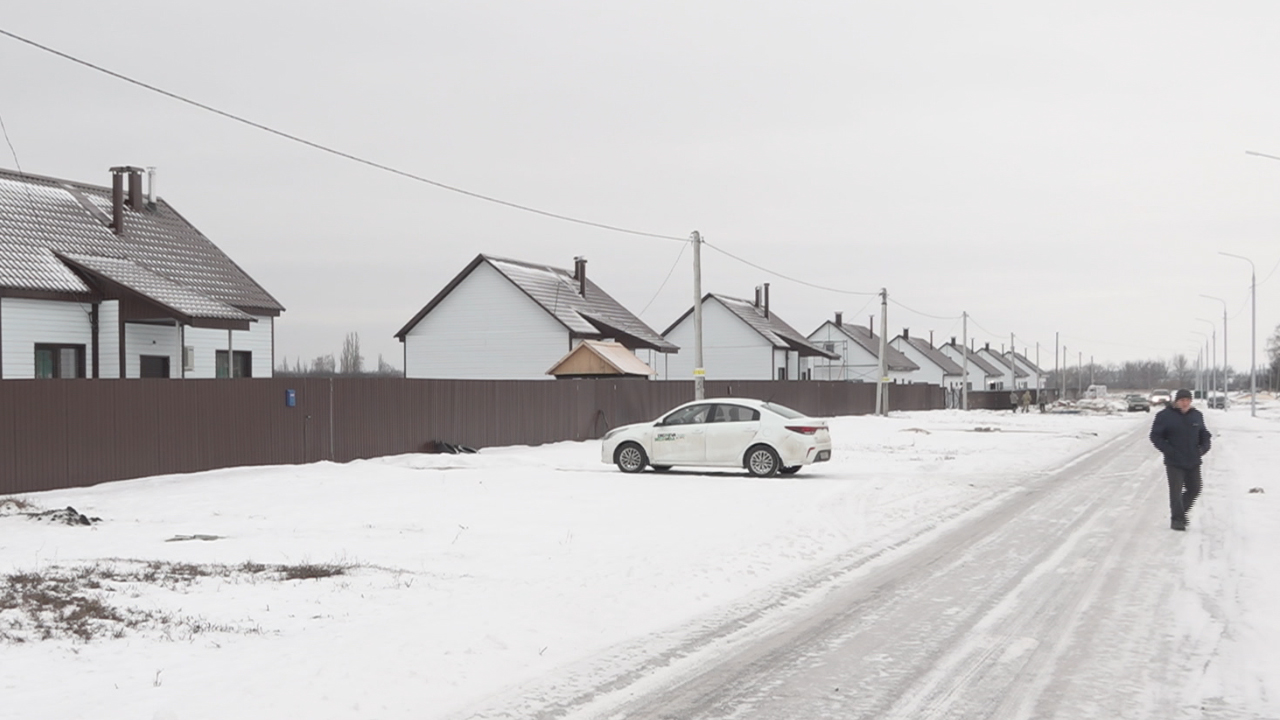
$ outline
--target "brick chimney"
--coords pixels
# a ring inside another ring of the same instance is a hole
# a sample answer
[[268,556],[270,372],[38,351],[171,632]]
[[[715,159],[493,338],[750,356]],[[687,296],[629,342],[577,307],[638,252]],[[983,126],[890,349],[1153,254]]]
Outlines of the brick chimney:
[[836,327],[843,327],[842,319],[843,313],[838,311],[835,314],[835,319],[834,323]]
[[908,340],[910,339],[909,332],[909,328],[904,328],[902,334],[902,336],[904,340]]
[[763,283],[763,301],[764,317],[768,318],[770,314],[769,309],[769,283]]

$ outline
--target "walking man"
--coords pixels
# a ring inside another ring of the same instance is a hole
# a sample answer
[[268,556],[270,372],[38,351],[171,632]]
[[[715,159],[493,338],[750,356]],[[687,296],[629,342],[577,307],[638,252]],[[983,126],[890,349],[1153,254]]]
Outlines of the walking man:
[[1156,415],[1150,434],[1150,440],[1163,455],[1168,482],[1172,530],[1184,531],[1188,523],[1187,515],[1201,491],[1201,457],[1210,450],[1210,434],[1205,425],[1203,415],[1192,407],[1192,393],[1185,389],[1176,392],[1175,400]]

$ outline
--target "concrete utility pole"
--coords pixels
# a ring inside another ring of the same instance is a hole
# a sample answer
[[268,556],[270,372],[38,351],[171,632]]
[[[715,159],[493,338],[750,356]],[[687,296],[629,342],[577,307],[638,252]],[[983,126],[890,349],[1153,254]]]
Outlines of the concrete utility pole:
[[1061,372],[1059,362],[1060,353],[1059,346],[1059,332],[1055,330],[1055,375],[1061,376]]
[[1009,360],[1010,370],[1010,386],[1011,390],[1016,390],[1016,363],[1014,358],[1016,354],[1014,333],[1010,332]]
[[885,357],[886,353],[887,305],[887,289],[882,288],[881,293],[882,306],[881,311],[881,334],[879,346],[878,373],[876,396],[876,415],[887,415],[888,411],[887,404],[887,384],[888,379],[886,375],[887,369]]
[[967,411],[969,409],[968,402],[969,374],[967,324],[967,312],[962,312],[962,350],[963,366],[962,389],[962,409]]
[[694,379],[695,400],[701,400],[705,398],[705,374],[703,352],[703,325],[701,301],[701,279],[700,256],[701,237],[698,231],[693,231],[690,238],[693,246],[694,284],[694,328],[695,346],[694,351],[695,367],[693,371]]

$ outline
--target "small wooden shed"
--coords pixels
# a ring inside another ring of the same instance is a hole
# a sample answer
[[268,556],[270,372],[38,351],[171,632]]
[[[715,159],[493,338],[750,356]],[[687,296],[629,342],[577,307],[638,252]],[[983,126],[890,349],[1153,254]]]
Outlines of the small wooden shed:
[[631,351],[619,343],[608,341],[584,340],[548,370],[546,374],[561,378],[628,376],[639,377],[650,377],[656,374],[654,370]]

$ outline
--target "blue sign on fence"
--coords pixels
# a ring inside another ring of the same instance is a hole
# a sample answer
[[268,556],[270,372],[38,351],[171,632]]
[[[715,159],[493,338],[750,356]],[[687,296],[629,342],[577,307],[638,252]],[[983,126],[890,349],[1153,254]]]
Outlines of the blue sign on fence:
[[285,398],[286,406],[291,408],[296,406],[296,393],[294,389],[285,389]]

